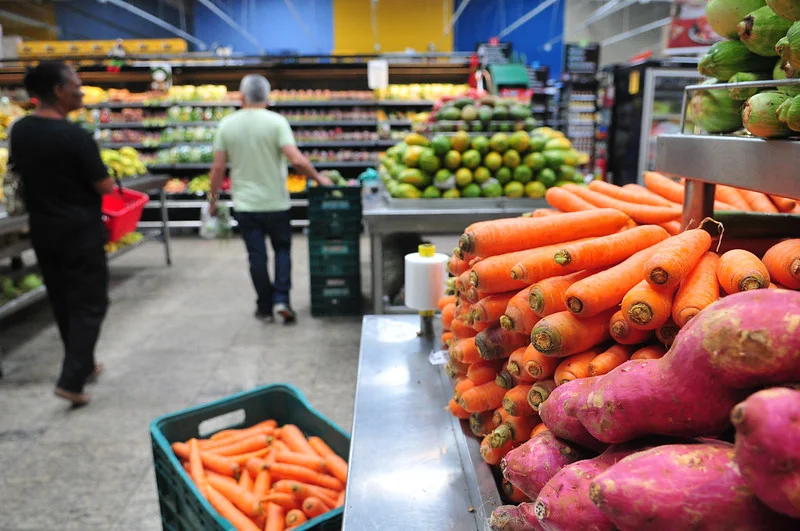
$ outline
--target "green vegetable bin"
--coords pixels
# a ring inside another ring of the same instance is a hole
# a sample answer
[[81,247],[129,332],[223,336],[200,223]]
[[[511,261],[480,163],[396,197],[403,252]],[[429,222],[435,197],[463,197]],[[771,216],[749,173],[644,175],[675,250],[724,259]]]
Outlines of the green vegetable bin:
[[[224,429],[245,428],[267,419],[274,419],[281,425],[289,423],[297,425],[306,435],[320,437],[340,456],[347,460],[349,452],[350,436],[311,407],[296,387],[279,383],[264,386],[209,403],[159,417],[150,424],[150,432],[163,529],[170,531],[235,531],[234,527],[216,511],[200,493],[172,451],[171,443],[198,437],[204,438]],[[300,531],[332,531],[341,529],[343,508],[338,508],[311,520],[296,529]]]

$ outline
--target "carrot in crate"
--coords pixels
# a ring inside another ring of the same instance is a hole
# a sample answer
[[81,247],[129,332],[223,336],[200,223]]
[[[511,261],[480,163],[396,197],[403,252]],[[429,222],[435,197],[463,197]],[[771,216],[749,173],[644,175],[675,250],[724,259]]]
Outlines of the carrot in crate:
[[208,477],[209,490],[214,490],[222,495],[229,500],[245,515],[250,518],[255,517],[261,514],[262,509],[258,499],[256,499],[252,492],[235,483],[228,482],[224,477],[214,476]]
[[672,345],[680,329],[671,318],[669,320],[657,329],[656,330],[656,338],[668,348]]
[[208,450],[218,455],[225,456],[232,456],[252,452],[266,448],[272,438],[270,435],[264,434],[257,434],[245,439],[239,440],[228,445],[215,448]]
[[469,379],[473,381],[476,385],[480,385],[490,381],[494,381],[498,374],[502,369],[504,365],[504,360],[496,360],[477,362],[470,365],[466,375]]
[[489,360],[508,358],[513,351],[519,348],[527,345],[530,341],[529,337],[525,335],[507,331],[499,327],[494,328],[490,328],[478,334],[475,339],[475,345],[482,359]]
[[240,510],[227,498],[212,487],[208,487],[208,499],[210,503],[222,517],[229,521],[238,531],[261,531],[259,527],[245,514]]
[[679,207],[675,207],[644,205],[622,201],[574,184],[566,184],[562,187],[588,202],[598,207],[615,209],[627,215],[637,223],[643,224],[656,223],[660,223],[673,220],[680,218],[681,210]]
[[271,478],[270,474],[268,470],[265,469],[258,471],[254,482],[253,493],[255,499],[260,500],[269,490],[271,486]]
[[555,313],[567,310],[564,294],[569,287],[576,282],[585,278],[597,272],[596,270],[586,270],[566,275],[550,277],[542,280],[531,286],[531,290],[528,301],[530,307],[538,316],[543,317]]
[[493,431],[500,423],[494,421],[495,415],[495,411],[483,411],[481,412],[477,412],[470,414],[468,419],[471,432],[477,437],[484,437]]
[[537,253],[539,249],[528,249],[489,257],[476,264],[471,270],[469,277],[469,284],[485,294],[502,293],[514,290],[517,291],[526,287],[526,283],[512,277],[509,273],[515,264],[526,257]]
[[552,391],[556,388],[556,382],[552,379],[542,380],[532,385],[526,397],[528,403],[533,410],[538,411],[539,405],[547,399]]
[[599,180],[593,180],[588,184],[589,189],[594,191],[614,198],[625,202],[647,205],[672,207],[676,206],[674,203],[658,195],[651,192],[643,187],[621,187]]
[[694,268],[709,249],[712,242],[710,234],[702,229],[690,229],[666,240],[645,264],[645,278],[647,282],[654,286],[670,289],[677,288],[681,282]]
[[606,374],[629,359],[635,347],[628,345],[614,344],[591,360],[588,367],[589,376],[598,376]]
[[499,387],[508,390],[519,384],[518,378],[514,375],[506,368],[505,368],[496,375],[495,382]]
[[621,309],[612,315],[609,324],[609,331],[612,339],[621,344],[630,345],[634,345],[642,343],[649,340],[652,336],[654,332],[647,330],[640,330],[632,327],[630,323],[625,317]]
[[790,239],[778,243],[767,250],[763,257],[763,262],[772,280],[777,283],[789,289],[800,289],[800,239]]
[[333,477],[326,474],[320,473],[302,466],[280,463],[276,463],[269,466],[270,473],[277,479],[291,479],[335,490],[342,490],[344,486],[343,482]]
[[506,390],[499,387],[492,381],[479,386],[476,386],[462,393],[460,397],[457,401],[464,409],[470,413],[496,409],[502,405],[502,400]]
[[797,205],[797,201],[793,199],[788,198],[774,195],[768,195],[777,208],[779,212],[786,213],[790,213],[794,210]]
[[540,352],[532,344],[527,347],[523,356],[523,371],[532,378],[537,381],[549,378],[553,375],[556,368],[560,360],[556,357],[547,356]]
[[264,531],[284,531],[285,527],[285,510],[280,505],[273,503],[266,503],[266,521]]
[[508,331],[529,335],[533,327],[539,319],[539,316],[534,313],[529,303],[530,293],[533,286],[529,287],[517,292],[508,302],[503,314],[500,318],[500,323],[501,327]]
[[719,299],[720,291],[719,281],[717,277],[717,270],[719,266],[719,256],[712,252],[706,252],[691,271],[683,279],[673,301],[672,316],[673,320],[678,327],[682,327],[703,309]]
[[[238,479],[241,469],[238,463],[227,457],[216,454],[211,451],[201,451],[200,455],[203,465],[206,469],[226,476],[230,476]],[[189,459],[189,447],[187,443],[176,442],[171,445],[174,453],[180,458],[185,459]]]
[[565,383],[577,379],[589,377],[589,366],[591,362],[602,350],[594,348],[581,353],[573,355],[563,359],[557,368],[554,375],[554,379],[557,385],[561,385]]
[[755,289],[767,288],[770,282],[770,275],[764,263],[756,256],[748,251],[740,249],[734,249],[723,254],[720,258],[717,271],[717,276],[722,289],[729,294]]
[[767,195],[763,193],[741,189],[739,191],[753,211],[768,213],[777,213],[778,209]]
[[297,499],[293,494],[276,492],[266,494],[262,501],[266,503],[273,503],[279,505],[285,510],[299,509],[300,505]]
[[532,384],[520,384],[507,391],[502,400],[502,406],[511,416],[529,416],[534,414],[535,410],[528,404],[527,395],[531,388]]
[[622,303],[622,312],[633,328],[644,330],[655,330],[667,322],[671,315],[672,305],[676,288],[657,288],[643,280],[625,294]]
[[451,414],[455,417],[461,419],[466,419],[470,417],[470,413],[463,409],[455,400],[451,398],[448,404],[448,408]]
[[666,354],[666,348],[660,344],[651,344],[653,345],[648,345],[637,350],[631,355],[631,360],[638,360],[659,359]]
[[247,469],[244,469],[241,474],[239,480],[238,485],[243,489],[251,493],[253,489],[253,480]]
[[486,257],[528,249],[533,249],[538,247],[581,238],[600,236],[614,233],[626,225],[629,219],[625,214],[613,209],[597,209],[589,211],[578,212],[540,218],[507,218],[493,221],[464,233],[459,240],[459,248],[464,252],[468,252]]
[[493,294],[482,299],[473,304],[471,312],[473,320],[478,322],[493,323],[498,323],[505,312],[510,300],[519,292],[515,290],[508,292]]
[[594,268],[608,267],[620,263],[638,252],[668,239],[669,235],[666,230],[656,225],[645,225],[614,234],[574,243],[566,246],[556,252],[553,257],[554,261],[564,268],[564,274]]
[[197,439],[192,438],[189,442],[189,465],[190,477],[195,484],[202,495],[207,498],[208,481],[206,475],[203,465]]
[[285,524],[287,529],[292,527],[296,527],[308,521],[307,517],[303,511],[299,509],[294,509],[287,512],[285,518]]
[[302,432],[298,427],[292,424],[286,424],[281,427],[280,438],[289,448],[290,450],[294,452],[312,455],[316,455],[315,451]]
[[462,363],[474,363],[482,360],[476,345],[476,340],[473,336],[465,339],[461,339],[452,344],[449,351],[450,358]]
[[338,490],[333,490],[314,485],[292,480],[279,480],[273,486],[272,490],[276,492],[280,492],[292,494],[302,501],[311,496],[321,499],[330,505],[334,505],[339,492]]
[[198,440],[198,446],[202,451],[229,445],[237,441],[245,439],[258,434],[273,434],[277,426],[277,422],[273,420],[264,421],[245,429],[225,430],[213,434],[210,439]]
[[513,448],[513,443],[510,439],[502,448],[493,448],[489,442],[490,436],[487,435],[482,441],[480,447],[480,453],[485,462],[490,465],[498,465],[509,451]]
[[277,451],[275,455],[275,461],[279,463],[283,463],[301,466],[318,472],[328,473],[328,461],[316,453],[312,454],[294,452],[290,451]]
[[666,230],[670,236],[675,236],[681,233],[681,223],[676,220],[671,221],[658,224],[658,226]]
[[564,212],[577,212],[596,209],[598,208],[573,193],[558,187],[554,187],[547,190],[545,196],[546,201],[552,206]]
[[541,422],[538,415],[520,416],[509,415],[503,423],[499,426],[488,436],[489,440],[489,445],[495,448],[502,448],[510,441],[516,444],[520,444],[528,440],[531,432],[536,425]]
[[543,318],[534,328],[531,334],[531,342],[535,349],[547,356],[564,357],[582,352],[609,339],[608,323],[613,313],[612,309],[587,318],[580,318],[569,312],[560,312]]

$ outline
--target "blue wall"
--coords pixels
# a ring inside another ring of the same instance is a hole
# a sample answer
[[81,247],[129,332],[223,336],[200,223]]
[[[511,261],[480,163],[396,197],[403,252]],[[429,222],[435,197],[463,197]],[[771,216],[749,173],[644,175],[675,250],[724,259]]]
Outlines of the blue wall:
[[[454,51],[474,51],[476,43],[485,42],[526,13],[540,4],[543,0],[493,0],[489,1],[471,1],[463,12],[455,26]],[[514,52],[525,54],[528,64],[536,62],[550,67],[550,78],[558,78],[562,69],[562,52],[563,44],[560,40],[554,43],[550,52],[546,52],[543,48],[544,44],[559,35],[563,34],[564,26],[564,13],[566,0],[558,0],[535,17],[508,35],[503,41],[512,42]],[[465,0],[460,0],[455,3],[455,8]]]
[[[54,2],[57,25],[61,28],[60,40],[112,40],[118,38],[136,39],[145,38],[174,38],[175,35],[127,11],[113,5],[100,3],[95,0],[83,0],[71,2]],[[127,0],[132,4],[156,16],[163,15],[163,20],[180,28],[178,11],[164,2],[162,14],[158,12],[158,0]],[[187,13],[187,22],[191,34],[191,16]]]
[[[283,0],[251,0],[252,9],[245,19],[242,15],[242,0],[234,0],[228,3],[230,10],[226,12],[258,40],[267,53],[277,53],[283,50],[304,54],[329,54],[333,47],[333,0],[292,0],[293,5],[305,24],[305,29],[298,23]],[[209,44],[216,43],[223,46],[232,46],[235,52],[254,54],[258,52],[255,45],[243,37],[235,30],[200,3],[195,2],[194,13],[194,34]]]

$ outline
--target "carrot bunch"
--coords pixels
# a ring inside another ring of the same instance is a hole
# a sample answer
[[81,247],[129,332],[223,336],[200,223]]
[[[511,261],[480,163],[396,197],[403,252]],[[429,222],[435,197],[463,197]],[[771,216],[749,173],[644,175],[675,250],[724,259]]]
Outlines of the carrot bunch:
[[226,430],[216,433],[207,439],[191,439],[186,442],[176,442],[171,445],[174,453],[182,462],[191,479],[210,504],[239,531],[282,531],[298,527],[307,521],[343,505],[348,466],[345,460],[339,456],[319,437],[306,437],[296,425],[288,424],[279,427],[275,420],[266,420],[248,428]]

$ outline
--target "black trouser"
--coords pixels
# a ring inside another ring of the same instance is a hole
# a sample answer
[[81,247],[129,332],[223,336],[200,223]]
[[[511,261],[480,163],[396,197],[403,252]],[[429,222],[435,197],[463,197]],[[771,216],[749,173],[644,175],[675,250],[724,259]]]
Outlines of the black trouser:
[[[257,307],[263,314],[271,314],[275,303],[290,303],[289,295],[291,287],[291,220],[289,210],[269,212],[236,212],[236,218],[247,250],[251,277],[257,296]],[[270,279],[268,272],[268,259],[265,239],[269,237],[275,254],[274,283]]]
[[108,276],[107,261],[104,247],[106,236],[104,227],[98,223],[70,227],[32,223],[31,228],[32,241],[65,349],[63,367],[57,386],[71,392],[82,392],[87,378],[95,368],[94,350],[108,306]]

